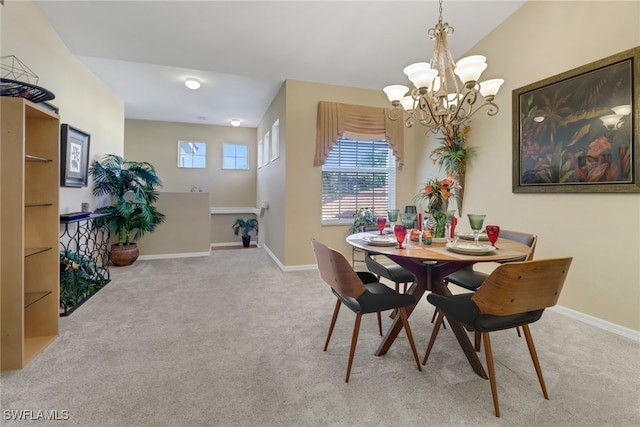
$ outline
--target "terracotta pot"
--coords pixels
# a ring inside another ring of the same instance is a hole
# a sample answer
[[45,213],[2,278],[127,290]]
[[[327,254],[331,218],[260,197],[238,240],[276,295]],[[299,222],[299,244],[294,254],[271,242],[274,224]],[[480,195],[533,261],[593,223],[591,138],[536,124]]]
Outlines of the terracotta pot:
[[133,264],[139,256],[139,250],[136,243],[126,245],[121,245],[115,244],[111,245],[110,256],[110,260],[113,265],[118,266],[127,266]]

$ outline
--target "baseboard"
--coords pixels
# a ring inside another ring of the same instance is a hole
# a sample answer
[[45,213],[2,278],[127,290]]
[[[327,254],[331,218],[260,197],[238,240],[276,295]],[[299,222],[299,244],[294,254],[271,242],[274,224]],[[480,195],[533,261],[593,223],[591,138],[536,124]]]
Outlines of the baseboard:
[[280,261],[275,255],[268,247],[267,245],[263,244],[261,246],[283,272],[291,272],[298,271],[313,270],[317,269],[317,264],[306,265],[284,266]]
[[162,254],[142,255],[138,256],[138,260],[153,260],[164,259],[176,258],[199,257],[205,257],[210,255],[210,251],[206,252],[181,253]]
[[640,343],[640,331],[638,331],[615,324],[574,310],[560,306],[555,306],[549,309],[551,310],[599,328],[633,340]]
[[[242,247],[242,242],[225,242],[221,243],[211,243],[210,247],[212,248],[219,247],[234,247],[239,246],[237,247]],[[249,246],[256,246],[260,247],[256,241],[251,241]]]

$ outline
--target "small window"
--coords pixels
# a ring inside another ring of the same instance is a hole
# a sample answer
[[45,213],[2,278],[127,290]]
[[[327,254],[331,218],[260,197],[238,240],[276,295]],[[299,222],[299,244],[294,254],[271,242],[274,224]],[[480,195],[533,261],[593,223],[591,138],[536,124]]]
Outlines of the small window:
[[241,144],[223,144],[223,169],[231,169],[248,170],[248,146]]
[[270,161],[270,133],[271,132],[267,131],[264,136],[263,143],[263,166],[266,166]]
[[271,137],[271,162],[279,157],[279,120],[276,120],[272,126]]
[[179,149],[178,156],[178,168],[206,168],[206,143],[202,142],[186,141],[179,141],[178,144]]

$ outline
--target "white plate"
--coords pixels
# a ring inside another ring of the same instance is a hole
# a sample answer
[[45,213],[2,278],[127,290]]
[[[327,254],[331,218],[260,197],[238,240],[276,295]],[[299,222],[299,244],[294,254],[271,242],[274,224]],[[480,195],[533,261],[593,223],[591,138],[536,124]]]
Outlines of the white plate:
[[374,246],[394,246],[398,243],[395,237],[381,236],[366,236],[362,239],[368,244]]
[[465,254],[476,255],[480,255],[488,253],[496,250],[496,248],[490,245],[476,245],[472,243],[459,242],[457,243],[449,243],[445,246],[451,250],[458,253]]
[[[474,240],[474,233],[472,232],[460,232],[455,234],[461,239],[468,240]],[[479,241],[489,241],[487,234],[483,232],[481,232],[479,236]]]

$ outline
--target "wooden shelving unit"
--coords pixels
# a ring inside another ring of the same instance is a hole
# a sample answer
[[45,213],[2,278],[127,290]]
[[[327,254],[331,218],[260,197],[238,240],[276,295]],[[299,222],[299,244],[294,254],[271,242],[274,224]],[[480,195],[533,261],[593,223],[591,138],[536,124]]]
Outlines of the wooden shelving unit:
[[21,98],[2,97],[0,108],[1,123],[0,146],[0,246],[1,328],[1,367],[2,371],[22,368],[58,336],[59,270],[58,240],[59,226],[59,145],[60,123],[58,115],[47,109]]

